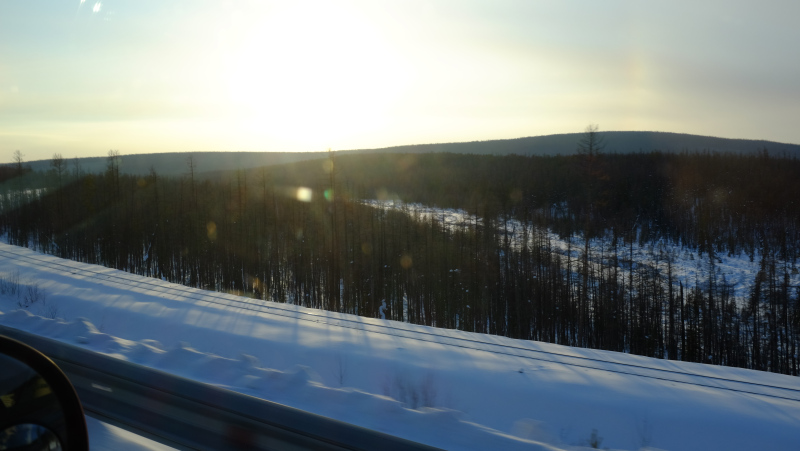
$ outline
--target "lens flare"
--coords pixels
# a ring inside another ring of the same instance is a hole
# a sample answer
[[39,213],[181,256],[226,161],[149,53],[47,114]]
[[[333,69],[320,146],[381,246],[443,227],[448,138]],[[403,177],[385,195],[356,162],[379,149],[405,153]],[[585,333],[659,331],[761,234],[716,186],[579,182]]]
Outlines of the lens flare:
[[301,187],[297,189],[296,193],[296,197],[299,201],[306,202],[310,202],[312,199],[312,190],[309,188],[303,187]]

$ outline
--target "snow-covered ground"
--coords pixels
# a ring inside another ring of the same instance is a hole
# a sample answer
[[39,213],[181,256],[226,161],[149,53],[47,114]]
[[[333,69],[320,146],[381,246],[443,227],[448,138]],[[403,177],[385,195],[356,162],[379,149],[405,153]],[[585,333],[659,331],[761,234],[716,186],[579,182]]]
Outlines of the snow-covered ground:
[[175,449],[120,428],[116,426],[105,423],[100,420],[87,416],[86,419],[91,451],[166,451]]
[[[700,254],[696,251],[665,240],[642,244],[638,242],[628,243],[618,243],[618,258],[621,269],[620,276],[624,278],[632,260],[634,269],[639,265],[655,266],[666,278],[668,259],[672,266],[673,284],[683,283],[684,287],[702,286],[707,283],[711,269],[708,254]],[[731,287],[736,298],[743,299],[748,296],[756,275],[759,270],[761,256],[757,251],[751,260],[749,255],[743,252],[734,255],[722,254],[715,254],[713,270],[719,283],[724,279]],[[424,220],[435,219],[451,230],[473,228],[475,224],[482,225],[482,220],[463,210],[453,209],[444,209],[417,204],[410,204],[397,201],[382,201],[372,200],[364,203],[375,207],[401,211]],[[545,241],[550,243],[552,250],[577,261],[581,258],[584,244],[583,237],[578,233],[566,240],[550,230],[543,231]],[[612,241],[609,237],[592,238],[589,243],[590,259],[596,263],[610,264],[610,259],[613,254]],[[521,245],[524,225],[519,221],[510,219],[503,225],[502,221],[498,227],[507,229],[512,247]],[[800,285],[800,272],[795,269],[790,273],[790,285]],[[537,231],[532,225],[527,224],[528,239],[532,240]]]
[[[119,358],[445,449],[515,449],[580,450],[595,444],[613,449],[729,450],[796,449],[800,440],[800,379],[778,374],[656,359],[364,318],[192,289],[158,280],[39,254],[23,248],[0,244],[0,278],[19,281],[19,291],[0,295],[0,324],[47,336]],[[18,307],[31,292],[38,297],[25,310]]]

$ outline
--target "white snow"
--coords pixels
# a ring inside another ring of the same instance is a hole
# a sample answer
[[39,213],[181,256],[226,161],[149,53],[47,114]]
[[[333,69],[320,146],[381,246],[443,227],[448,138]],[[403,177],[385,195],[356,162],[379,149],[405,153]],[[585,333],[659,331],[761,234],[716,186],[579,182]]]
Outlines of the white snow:
[[[637,241],[630,243],[624,243],[620,240],[617,245],[619,265],[623,271],[619,273],[619,277],[626,277],[629,261],[633,262],[634,269],[638,265],[647,265],[657,267],[660,273],[666,278],[667,270],[667,259],[671,260],[674,286],[682,282],[684,287],[692,287],[698,284],[702,287],[707,283],[711,269],[708,254],[701,254],[694,250],[666,240],[642,244]],[[757,250],[752,259],[743,251],[736,254],[716,253],[713,269],[717,276],[718,283],[724,279],[731,286],[734,296],[741,300],[748,296],[761,262],[761,255]],[[383,201],[374,200],[363,202],[377,208],[401,211],[421,220],[433,219],[441,223],[450,230],[468,229],[483,225],[483,220],[461,209],[445,209],[398,201]],[[577,233],[566,239],[549,230],[544,230],[544,241],[549,243],[553,251],[578,261],[583,251],[583,237]],[[610,259],[613,254],[612,240],[609,236],[589,239],[590,260],[597,264],[602,260],[604,264],[610,264]],[[506,223],[499,221],[500,240],[503,239],[504,226],[507,230],[511,247],[521,246],[524,225],[519,220],[509,219]],[[800,285],[800,271],[789,263],[790,271],[790,284],[794,286]],[[526,224],[529,240],[533,240],[538,230],[530,224]],[[779,271],[788,263],[780,260]]]
[[25,309],[18,308],[19,296],[9,293],[0,296],[0,323],[81,346],[109,355],[445,449],[553,449],[570,450],[587,449],[592,435],[601,439],[600,448],[698,450],[796,449],[800,435],[800,379],[779,374],[664,360],[413,325],[303,308],[193,289],[102,267],[64,260],[0,243],[0,276],[9,280],[18,275],[21,292],[37,286],[41,297]]
[[105,423],[88,415],[86,418],[90,447],[91,451],[144,451],[148,450],[159,451],[166,451],[175,449],[149,439],[113,425]]

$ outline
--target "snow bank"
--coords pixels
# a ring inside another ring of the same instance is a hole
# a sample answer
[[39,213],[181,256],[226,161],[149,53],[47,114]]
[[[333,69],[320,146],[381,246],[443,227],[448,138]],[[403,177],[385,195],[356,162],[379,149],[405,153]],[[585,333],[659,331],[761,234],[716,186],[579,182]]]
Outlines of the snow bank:
[[798,378],[755,371],[671,361],[406,324],[259,301],[183,287],[106,268],[67,261],[0,244],[0,278],[17,274],[20,286],[38,286],[50,304],[58,307],[59,316],[53,319],[42,316],[35,302],[21,310],[15,295],[0,295],[0,323],[140,364],[445,449],[585,449],[594,443],[614,449],[796,449],[800,418],[800,390]]

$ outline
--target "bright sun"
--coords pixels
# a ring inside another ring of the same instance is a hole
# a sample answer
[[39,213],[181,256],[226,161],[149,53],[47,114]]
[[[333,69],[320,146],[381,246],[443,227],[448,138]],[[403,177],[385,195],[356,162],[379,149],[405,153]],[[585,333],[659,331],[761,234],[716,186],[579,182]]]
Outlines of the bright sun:
[[309,145],[331,146],[358,133],[381,126],[387,111],[402,92],[406,78],[403,65],[381,34],[358,11],[326,2],[292,2],[287,5],[267,12],[257,20],[249,18],[238,18],[242,29],[233,36],[227,36],[224,49],[226,66],[223,70],[231,106],[255,126],[269,127],[272,133],[279,132],[285,136],[302,137]]

